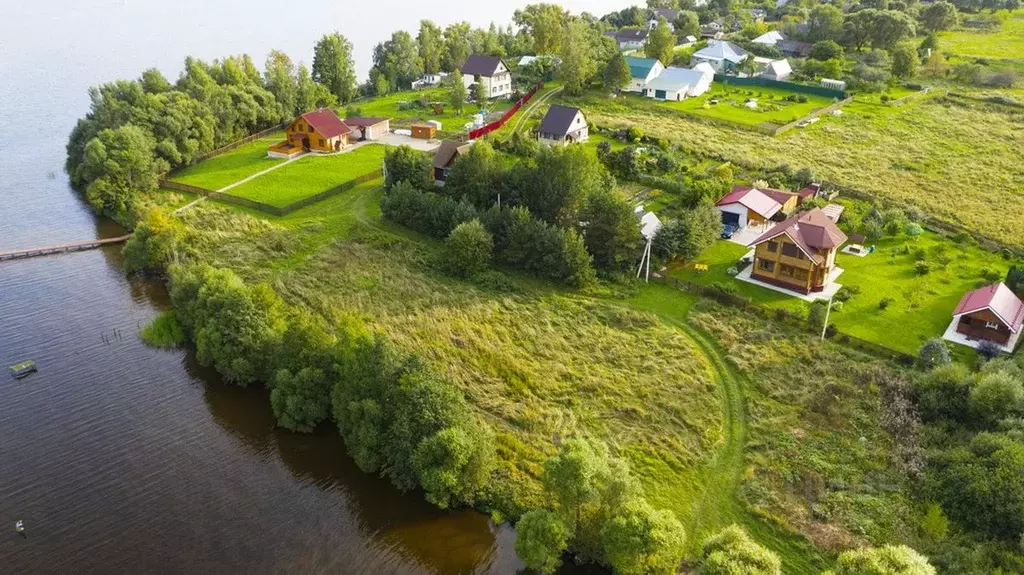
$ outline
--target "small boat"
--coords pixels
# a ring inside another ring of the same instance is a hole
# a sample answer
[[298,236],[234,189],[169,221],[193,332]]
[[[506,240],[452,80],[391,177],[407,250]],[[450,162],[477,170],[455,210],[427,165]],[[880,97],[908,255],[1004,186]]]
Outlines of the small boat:
[[25,532],[24,524],[22,520],[18,520],[15,524],[15,532],[20,534]]
[[39,371],[34,361],[29,360],[10,366],[11,375],[16,379],[20,379],[25,377],[34,372]]

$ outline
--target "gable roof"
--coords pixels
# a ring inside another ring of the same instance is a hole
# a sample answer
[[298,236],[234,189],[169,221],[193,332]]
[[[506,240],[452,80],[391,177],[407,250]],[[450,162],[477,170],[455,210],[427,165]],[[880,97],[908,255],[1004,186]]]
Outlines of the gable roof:
[[490,77],[494,75],[499,67],[503,63],[500,57],[472,54],[466,61],[462,68],[462,73],[475,76]]
[[705,71],[673,67],[668,67],[656,78],[647,83],[646,88],[654,90],[663,90],[671,92],[679,91],[695,84],[701,81],[705,75]]
[[779,60],[775,60],[769,63],[764,72],[764,73],[773,75],[777,77],[792,73],[792,69],[787,59],[781,59]]
[[787,54],[794,54],[802,56],[805,56],[810,53],[812,45],[808,43],[791,40],[782,40],[776,44],[782,53]]
[[745,186],[737,186],[729,193],[716,202],[716,206],[723,206],[731,204],[739,204],[756,213],[766,219],[770,218],[782,209],[781,203],[775,200],[761,191],[751,187]]
[[747,56],[747,52],[738,46],[726,41],[722,41],[706,47],[696,52],[693,56],[698,59],[715,60],[724,60],[736,63],[743,61]]
[[346,124],[329,108],[321,108],[304,114],[300,116],[303,119],[319,133],[326,138],[331,138],[352,132],[351,128]]
[[768,188],[756,188],[761,192],[783,205],[788,201],[794,197],[796,197],[796,194],[776,189]]
[[661,63],[657,59],[645,58],[641,58],[632,56],[628,56],[625,58],[630,69],[631,77],[636,78],[646,79],[656,65]]
[[347,126],[364,127],[374,126],[381,123],[388,121],[388,118],[380,117],[351,117],[345,119],[344,122]]
[[550,106],[539,127],[538,131],[543,134],[552,134],[564,137],[569,132],[573,122],[577,115],[581,113],[580,108],[564,106],[555,104]]
[[972,313],[987,309],[996,315],[1013,333],[1017,333],[1024,324],[1024,304],[1003,282],[979,288],[964,295],[953,314],[955,316]]
[[649,30],[647,29],[635,29],[631,28],[629,29],[621,29],[614,34],[615,39],[619,42],[636,42],[645,40],[647,38]]
[[779,42],[785,40],[785,37],[779,32],[775,30],[771,30],[759,36],[751,41],[754,43],[770,45],[774,45]]
[[814,209],[791,217],[777,224],[748,245],[754,246],[784,234],[791,239],[805,255],[816,264],[821,264],[824,260],[821,254],[822,250],[836,248],[844,243],[848,238],[820,209]]
[[700,62],[690,68],[694,70],[700,71],[706,74],[711,74],[713,77],[716,73],[713,67],[709,63],[705,62]]
[[470,144],[452,140],[444,140],[435,153],[433,164],[434,168],[446,168],[453,162],[456,157],[464,153],[469,148]]
[[654,14],[653,18],[657,19],[660,17],[664,17],[670,24],[674,22],[678,17],[681,11],[682,10],[676,9],[661,8],[653,10]]

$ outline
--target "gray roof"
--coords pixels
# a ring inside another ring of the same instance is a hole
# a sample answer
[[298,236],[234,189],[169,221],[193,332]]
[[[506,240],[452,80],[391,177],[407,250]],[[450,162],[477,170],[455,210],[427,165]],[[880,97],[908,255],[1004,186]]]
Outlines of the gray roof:
[[668,67],[656,78],[646,84],[646,88],[656,90],[663,90],[669,92],[676,92],[694,85],[701,81],[705,75],[705,71],[673,67]]
[[747,56],[747,52],[743,49],[729,42],[722,41],[708,46],[696,52],[693,56],[698,59],[713,60],[724,60],[736,63],[743,61]]
[[654,18],[663,17],[670,23],[673,23],[682,10],[676,9],[659,8],[659,9],[654,10]]
[[538,130],[541,134],[552,134],[564,137],[570,132],[574,118],[581,112],[579,108],[573,107],[569,107],[555,104],[550,106]]
[[622,29],[614,33],[616,34],[614,36],[618,42],[638,41],[642,41],[646,39],[648,35],[648,29]]
[[462,73],[477,76],[489,77],[494,75],[502,61],[499,57],[480,55],[474,54],[469,57],[462,68]]

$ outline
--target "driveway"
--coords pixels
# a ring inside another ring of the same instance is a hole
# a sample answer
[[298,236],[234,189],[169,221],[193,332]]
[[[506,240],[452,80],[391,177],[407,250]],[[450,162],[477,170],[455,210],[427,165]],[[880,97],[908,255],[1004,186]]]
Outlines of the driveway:
[[377,143],[381,143],[394,146],[408,145],[414,149],[428,152],[437,149],[440,145],[440,140],[425,140],[397,134],[392,132],[374,141]]
[[775,222],[769,222],[764,224],[750,224],[740,230],[736,231],[729,241],[745,246],[749,246],[751,242],[755,240],[772,226]]

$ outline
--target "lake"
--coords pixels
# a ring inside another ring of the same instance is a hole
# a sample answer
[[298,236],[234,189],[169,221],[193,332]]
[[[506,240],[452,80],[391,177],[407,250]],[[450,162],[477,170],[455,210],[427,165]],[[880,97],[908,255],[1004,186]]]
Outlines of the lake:
[[[276,429],[264,390],[227,387],[186,352],[150,350],[140,342],[136,330],[169,305],[162,284],[124,277],[119,245],[93,251],[0,263],[0,400],[0,564],[7,573],[97,572],[510,573],[522,568],[513,551],[514,532],[473,511],[440,512],[415,493],[401,494],[385,481],[357,470],[336,433],[299,435]],[[0,251],[119,235],[123,231],[114,223],[94,216],[69,185],[63,167],[66,136],[88,108],[87,86],[119,78],[132,78],[153,65],[175,79],[186,54],[206,59],[246,52],[261,66],[267,50],[278,48],[308,63],[319,35],[337,29],[353,42],[360,77],[368,71],[372,47],[399,26],[414,31],[421,17],[443,24],[465,19],[476,25],[507,21],[522,2],[450,2],[442,4],[386,0],[369,3],[311,1],[296,5],[256,0],[145,2],[138,0],[61,0],[0,5]],[[563,1],[570,10],[602,13],[629,5],[621,0]],[[36,360],[41,372],[19,381],[6,376],[7,366],[26,359]],[[15,520],[25,521],[26,538],[12,533]]]

